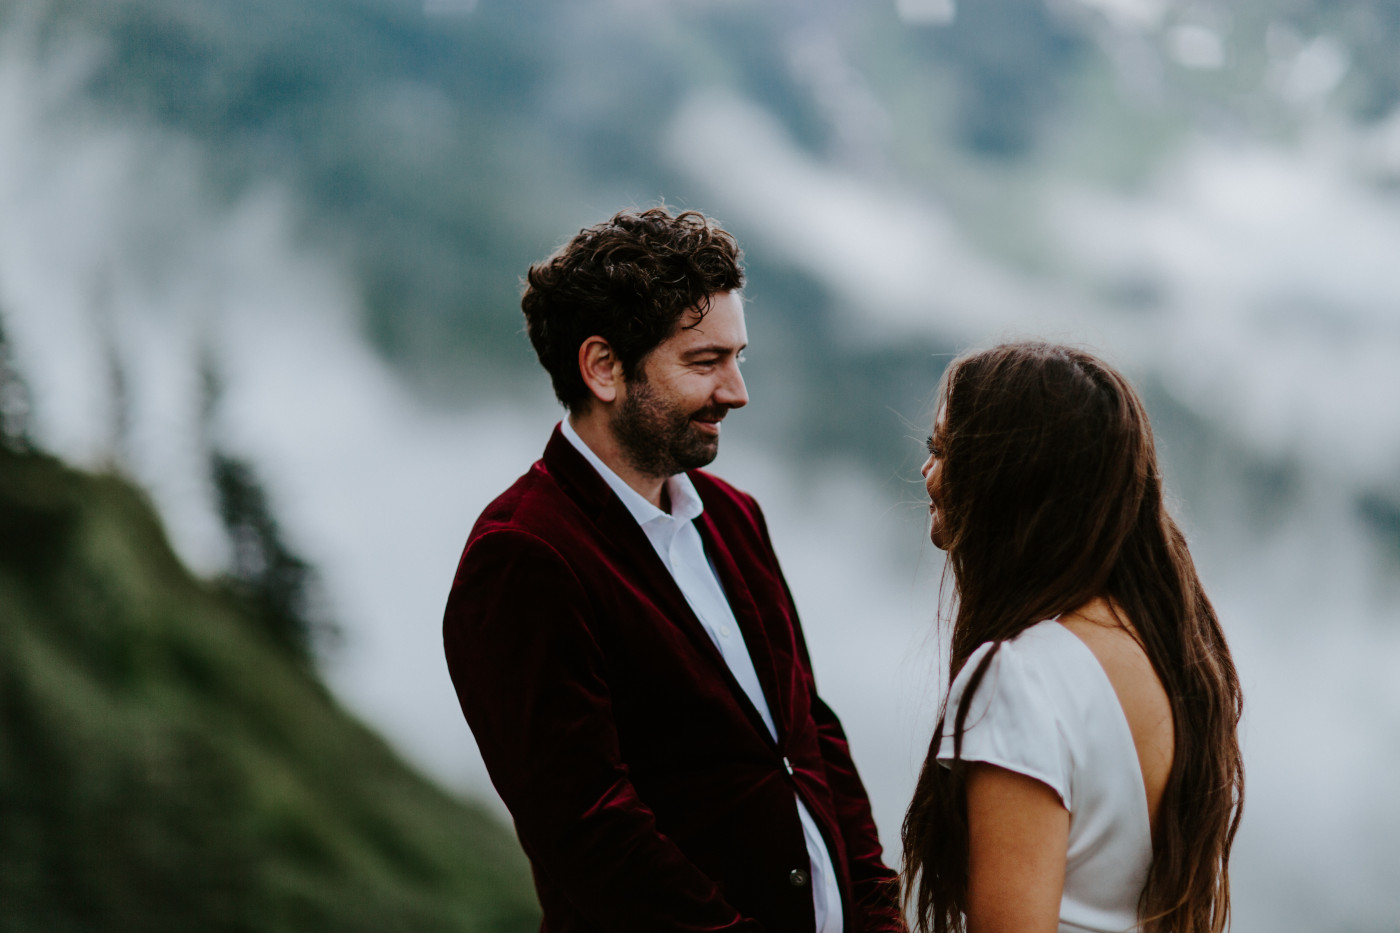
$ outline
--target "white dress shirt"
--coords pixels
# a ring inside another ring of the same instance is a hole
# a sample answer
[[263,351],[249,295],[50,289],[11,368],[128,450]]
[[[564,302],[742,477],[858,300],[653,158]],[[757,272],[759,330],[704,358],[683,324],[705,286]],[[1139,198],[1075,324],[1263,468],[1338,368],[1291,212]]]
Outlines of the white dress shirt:
[[[761,716],[773,739],[777,738],[775,725],[741,632],[693,521],[703,513],[703,505],[689,477],[682,473],[668,478],[666,487],[672,509],[669,514],[650,503],[613,472],[578,435],[566,417],[561,424],[561,432],[603,478],[638,523],[743,690]],[[816,933],[842,933],[843,917],[835,869],[814,819],[799,797],[795,798],[809,856]]]

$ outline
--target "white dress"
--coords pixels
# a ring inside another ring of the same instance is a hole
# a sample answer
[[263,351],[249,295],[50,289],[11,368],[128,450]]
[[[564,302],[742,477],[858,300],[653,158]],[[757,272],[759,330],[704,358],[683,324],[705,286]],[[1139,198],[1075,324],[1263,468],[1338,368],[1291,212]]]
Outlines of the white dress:
[[[966,720],[961,758],[993,764],[1032,777],[1055,790],[1070,813],[1067,861],[1059,933],[1120,933],[1137,930],[1136,906],[1151,862],[1151,836],[1145,789],[1131,731],[1111,683],[1091,650],[1073,633],[1053,619],[1037,623],[1001,646],[973,697]],[[953,760],[952,722],[968,681],[991,646],[986,643],[974,651],[952,686],[939,762]]]

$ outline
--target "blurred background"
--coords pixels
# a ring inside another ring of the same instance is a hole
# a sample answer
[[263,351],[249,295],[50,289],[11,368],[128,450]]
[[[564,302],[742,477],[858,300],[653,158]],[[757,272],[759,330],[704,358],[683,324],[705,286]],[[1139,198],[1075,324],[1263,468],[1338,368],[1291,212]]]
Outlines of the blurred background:
[[1176,508],[1231,641],[1246,693],[1247,807],[1232,866],[1238,933],[1400,931],[1400,417],[1400,5],[1392,0],[884,0],[864,4],[790,0],[5,0],[0,18],[0,930],[529,930],[538,922],[527,872],[457,707],[440,653],[440,614],[462,542],[480,509],[538,456],[559,413],[524,335],[517,300],[526,265],[623,206],[704,209],[737,235],[747,254],[750,407],[731,418],[716,471],[761,498],[807,628],[821,690],[843,719],[891,850],[939,698],[938,555],[927,542],[919,465],[941,367],[960,349],[1029,334],[1090,345],[1126,370],[1149,401]]

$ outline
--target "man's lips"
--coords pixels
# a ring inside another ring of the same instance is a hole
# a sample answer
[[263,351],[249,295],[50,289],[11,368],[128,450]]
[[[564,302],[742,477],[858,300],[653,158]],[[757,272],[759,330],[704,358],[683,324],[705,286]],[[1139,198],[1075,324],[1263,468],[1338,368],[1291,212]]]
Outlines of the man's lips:
[[715,435],[719,435],[721,428],[719,420],[707,420],[696,418],[698,419],[692,419],[692,423],[703,433]]
[[701,432],[718,436],[720,432],[720,423],[726,413],[702,413],[692,417],[691,421]]

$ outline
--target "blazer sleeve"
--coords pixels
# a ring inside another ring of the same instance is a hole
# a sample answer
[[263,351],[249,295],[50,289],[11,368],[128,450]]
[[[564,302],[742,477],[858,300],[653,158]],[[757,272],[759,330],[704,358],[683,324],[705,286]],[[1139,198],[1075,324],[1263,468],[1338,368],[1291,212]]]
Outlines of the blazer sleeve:
[[444,623],[444,641],[449,670],[464,714],[476,738],[491,779],[512,814],[519,837],[535,868],[601,930],[651,932],[664,931],[762,933],[758,922],[741,916],[721,895],[716,884],[657,829],[653,812],[637,795],[619,751],[603,655],[590,624],[590,598],[567,562],[547,543],[522,531],[496,530],[475,538],[464,553],[448,602]]
[[[851,756],[847,738],[837,716],[815,691],[815,676],[810,700],[829,787],[846,850],[852,889],[853,916],[850,928],[861,933],[908,933],[900,907],[898,876],[883,863],[883,852],[867,794]],[[791,609],[796,639],[802,662],[810,673],[812,665],[790,589],[778,563],[764,518],[755,501],[750,503],[760,528],[764,545],[771,556]]]

